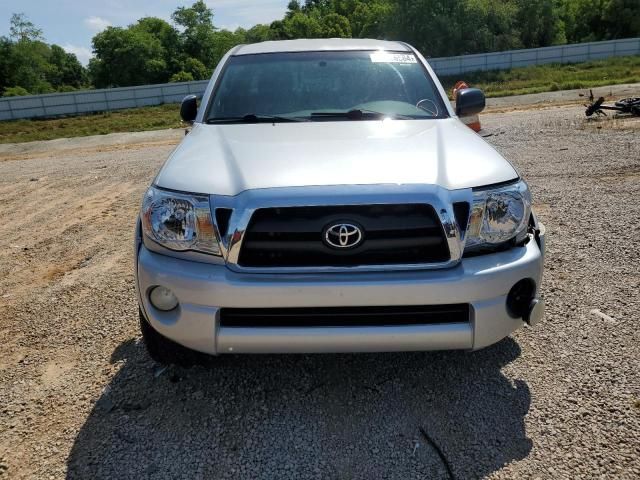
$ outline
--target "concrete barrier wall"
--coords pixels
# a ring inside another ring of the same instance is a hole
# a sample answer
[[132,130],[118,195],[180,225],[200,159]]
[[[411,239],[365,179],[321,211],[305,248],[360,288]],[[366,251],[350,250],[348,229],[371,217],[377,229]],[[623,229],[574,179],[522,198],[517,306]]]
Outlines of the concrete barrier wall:
[[458,75],[469,72],[508,69],[512,68],[553,63],[575,63],[618,56],[640,55],[640,38],[627,39],[557,46],[523,50],[519,50],[441,58],[433,58],[428,61],[439,76]]
[[0,98],[0,120],[4,120],[72,115],[84,113],[107,111],[180,102],[184,96],[191,94],[202,95],[208,82],[203,81],[116,88],[30,96]]
[[[71,115],[180,102],[184,96],[191,94],[202,95],[208,82],[204,81],[188,82],[94,90],[30,96],[0,98],[0,120],[7,120]],[[617,56],[640,55],[640,38],[627,39],[520,50],[429,59],[429,62],[439,76],[461,75],[468,72],[507,69],[526,66],[554,63],[574,63]]]

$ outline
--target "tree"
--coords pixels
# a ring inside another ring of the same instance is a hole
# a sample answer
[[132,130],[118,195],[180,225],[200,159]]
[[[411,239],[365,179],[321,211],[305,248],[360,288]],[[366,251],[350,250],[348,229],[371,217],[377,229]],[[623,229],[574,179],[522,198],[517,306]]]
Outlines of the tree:
[[171,16],[175,23],[183,28],[181,35],[184,54],[197,59],[210,68],[215,67],[216,61],[215,62],[216,53],[214,50],[214,34],[216,30],[213,24],[213,11],[207,7],[206,3],[202,0],[198,0],[190,7],[178,7]]
[[300,13],[296,13],[288,19],[284,21],[284,30],[286,34],[286,38],[296,39],[297,38],[321,38],[322,36],[323,29],[319,21],[314,17]]
[[395,0],[389,22],[389,29],[392,38],[405,40],[412,44],[428,56],[438,56],[453,55],[464,52],[469,46],[463,42],[465,14],[465,3],[457,0]]
[[[38,28],[22,13],[18,14],[14,13],[10,20],[10,36],[15,42],[4,43],[3,48],[7,54],[3,63],[8,69],[8,79],[1,83],[5,83],[7,87],[19,87],[31,93],[48,93],[53,91],[52,85],[47,81],[46,74],[49,69],[49,60],[51,53],[49,46],[42,41],[42,30]],[[23,90],[13,88],[10,92],[14,94]]]
[[482,0],[469,0],[466,5],[465,12],[465,20],[462,26],[461,43],[466,46],[468,52],[487,52],[513,49],[522,47],[520,39],[520,32],[516,23],[515,18],[517,11],[517,6],[512,2],[497,2]]
[[270,36],[270,40],[283,40],[292,38],[289,34],[285,26],[285,21],[280,20],[276,20],[271,23],[269,27]]
[[182,67],[182,71],[192,76],[194,80],[201,80],[208,79],[211,74],[209,69],[201,62],[197,59],[189,57],[185,61]]
[[215,67],[223,57],[231,48],[244,42],[244,32],[241,30],[234,32],[226,30],[215,31],[212,37],[213,46],[212,44],[212,64],[211,68]]
[[610,0],[603,13],[603,22],[606,27],[607,38],[615,39],[622,38],[635,37],[640,35],[640,2],[637,0]]
[[2,92],[6,89],[15,85],[12,76],[14,68],[13,61],[13,44],[9,38],[5,37],[0,37],[0,92]]
[[14,86],[16,87],[8,87],[3,89],[3,91],[2,96],[7,97],[23,96],[31,94],[27,90],[22,87],[18,86]]
[[566,43],[566,38],[564,32],[564,26],[560,18],[560,12],[556,5],[555,0],[518,0],[518,10],[516,16],[517,25],[519,25],[521,32],[520,36],[522,44],[524,48],[533,48],[553,45],[556,44]]
[[352,35],[351,26],[349,20],[345,17],[336,13],[331,13],[321,18],[322,37],[331,38],[350,38]]
[[22,87],[33,94],[48,93],[55,91],[53,87],[47,80],[47,74],[50,68],[49,62],[51,51],[49,47],[45,42],[25,40],[16,42],[13,46],[11,51],[12,75],[12,86],[18,86]]
[[302,8],[299,1],[297,0],[291,0],[288,4],[286,13],[285,14],[285,18],[289,18],[295,14],[301,12]]
[[47,81],[56,89],[60,89],[66,87],[80,88],[87,83],[87,78],[86,71],[74,54],[66,52],[64,49],[57,45],[51,45],[51,53],[49,59],[49,67],[46,76]]
[[353,36],[363,38],[383,38],[387,32],[386,25],[392,11],[390,3],[386,1],[381,1],[365,2],[357,1],[354,5],[352,13],[348,16],[352,30]]
[[183,82],[193,81],[194,79],[193,75],[191,73],[183,71],[181,71],[172,75],[169,80],[170,83]]
[[180,70],[180,67],[183,48],[181,44],[180,35],[177,29],[164,20],[156,17],[146,17],[139,20],[130,28],[147,33],[157,39],[162,47],[162,57],[166,66],[166,77]]
[[336,3],[331,0],[306,0],[302,11],[308,14],[315,11],[321,14],[326,14],[331,12],[335,12]]
[[272,38],[272,34],[270,26],[261,24],[258,24],[246,31],[244,35],[246,43],[257,43],[273,39]]
[[18,41],[38,41],[43,40],[42,34],[42,30],[36,27],[33,23],[29,21],[24,13],[14,13],[10,20],[10,37]]
[[166,71],[167,66],[163,57],[163,50],[161,42],[151,34],[141,29],[131,28],[109,27],[93,37],[93,45],[95,57],[90,63],[89,68],[90,74],[95,86],[100,88],[112,86],[120,86],[139,85],[162,82],[167,80]]
[[67,53],[60,47],[56,45],[49,45],[42,41],[42,31],[32,23],[22,14],[14,14],[11,18],[10,32],[13,39],[5,37],[0,37],[0,92],[9,95],[48,93],[67,88],[77,88],[86,84],[86,71],[78,61],[75,55]]
[[203,25],[208,26],[213,26],[212,19],[213,21],[213,11],[209,8],[203,0],[198,0],[190,7],[178,7],[172,15],[172,18],[177,24],[182,26],[186,29],[193,29]]

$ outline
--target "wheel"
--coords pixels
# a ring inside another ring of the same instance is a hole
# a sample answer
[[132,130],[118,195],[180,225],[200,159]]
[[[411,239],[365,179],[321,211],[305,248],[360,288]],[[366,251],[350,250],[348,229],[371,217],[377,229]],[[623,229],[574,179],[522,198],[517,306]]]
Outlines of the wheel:
[[627,107],[631,108],[633,106],[640,106],[640,100],[639,96],[634,98],[628,98],[617,101],[615,104],[618,107],[623,107],[623,108]]
[[142,336],[147,350],[151,358],[155,361],[162,364],[167,365],[173,364],[185,367],[202,364],[206,362],[209,356],[189,349],[163,336],[154,329],[145,318],[141,310],[139,310],[139,320]]

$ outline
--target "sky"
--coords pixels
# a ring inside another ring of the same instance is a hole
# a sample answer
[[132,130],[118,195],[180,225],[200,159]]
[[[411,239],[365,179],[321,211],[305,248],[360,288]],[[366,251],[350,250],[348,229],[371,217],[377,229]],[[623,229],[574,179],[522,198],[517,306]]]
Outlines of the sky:
[[[76,54],[81,62],[86,65],[91,55],[91,40],[94,35],[108,26],[126,26],[145,16],[154,16],[170,21],[170,15],[178,6],[191,5],[194,0],[0,0],[0,36],[9,36],[9,19],[13,13],[24,13],[35,25],[43,30],[43,35],[48,43],[58,44],[66,50]],[[258,23],[268,23],[283,16],[289,0],[205,0],[214,13],[214,23],[217,27],[234,30],[238,27],[250,27]]]

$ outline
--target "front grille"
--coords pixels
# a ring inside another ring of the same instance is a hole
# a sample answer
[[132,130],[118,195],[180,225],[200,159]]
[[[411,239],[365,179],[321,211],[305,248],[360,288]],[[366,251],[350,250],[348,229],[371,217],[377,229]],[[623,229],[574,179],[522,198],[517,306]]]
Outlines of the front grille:
[[[317,266],[344,267],[376,265],[439,263],[448,261],[450,257],[446,240],[441,224],[432,206],[423,204],[402,204],[398,205],[373,205],[267,208],[255,212],[246,230],[238,264],[245,267],[312,267]],[[360,226],[365,239],[355,248],[342,250],[330,247],[323,240],[323,231],[335,222],[343,222]]]
[[469,323],[470,308],[468,304],[455,304],[453,305],[407,306],[363,307],[328,307],[306,308],[224,308],[220,310],[220,325],[225,327],[242,328],[295,327],[336,327],[418,325],[459,323]]

